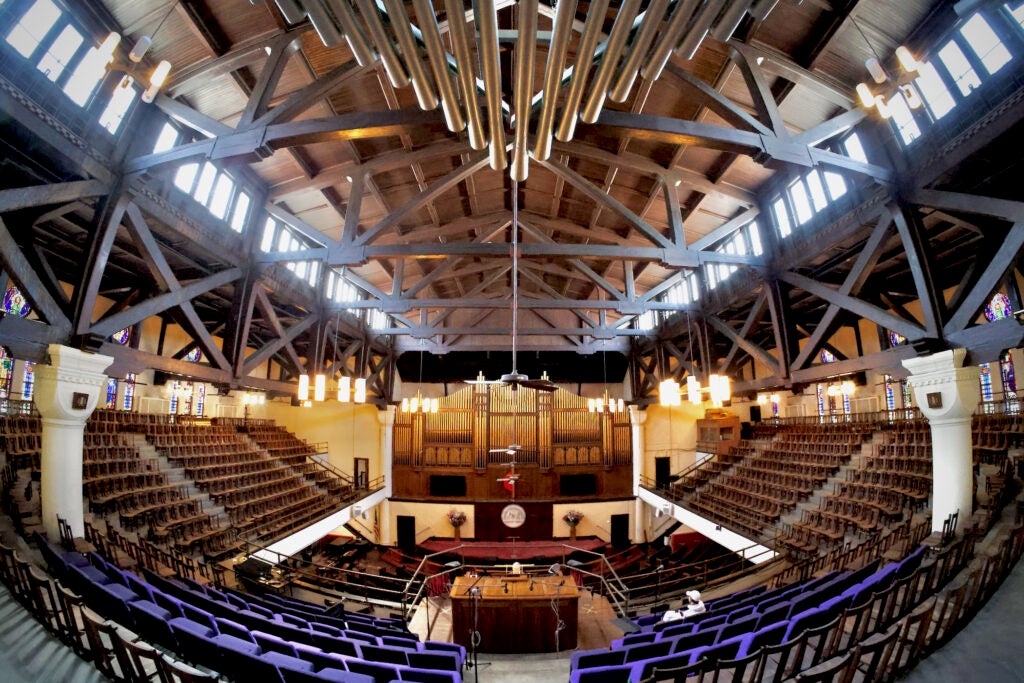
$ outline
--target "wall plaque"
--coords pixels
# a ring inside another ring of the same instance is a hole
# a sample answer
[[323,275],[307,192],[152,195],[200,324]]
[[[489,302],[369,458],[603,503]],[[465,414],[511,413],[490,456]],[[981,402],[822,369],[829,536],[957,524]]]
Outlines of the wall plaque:
[[526,513],[524,508],[517,504],[509,504],[502,509],[501,516],[501,520],[505,526],[515,529],[520,527],[526,522]]
[[931,392],[927,394],[927,401],[928,407],[934,409],[938,409],[942,408],[942,397],[941,392]]
[[72,409],[83,410],[87,408],[89,398],[88,393],[74,392],[72,396]]

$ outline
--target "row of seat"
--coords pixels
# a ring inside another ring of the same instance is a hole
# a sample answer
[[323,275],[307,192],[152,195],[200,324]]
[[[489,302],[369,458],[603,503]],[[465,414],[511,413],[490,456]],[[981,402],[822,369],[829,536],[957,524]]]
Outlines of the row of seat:
[[[295,615],[296,610],[275,612],[256,601],[250,603],[236,593],[223,592],[193,584],[188,586],[147,574],[145,582],[104,562],[98,555],[86,557],[74,554],[47,558],[64,573],[70,586],[107,618],[135,630],[147,641],[177,653],[193,664],[225,673],[236,680],[303,681],[317,677],[347,681],[409,680],[427,683],[458,683],[466,652],[458,645],[431,642],[421,643],[406,631],[381,627],[369,622],[356,622],[352,617],[336,618],[310,612],[311,620]],[[368,678],[347,676],[331,678],[336,670],[363,675]]]

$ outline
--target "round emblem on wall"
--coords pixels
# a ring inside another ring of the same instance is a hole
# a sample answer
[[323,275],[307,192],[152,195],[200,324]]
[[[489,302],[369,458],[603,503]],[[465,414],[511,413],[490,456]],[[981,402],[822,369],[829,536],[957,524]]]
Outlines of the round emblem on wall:
[[522,526],[526,520],[526,511],[520,505],[514,504],[509,504],[502,509],[501,516],[501,520],[506,527],[513,528],[517,528]]

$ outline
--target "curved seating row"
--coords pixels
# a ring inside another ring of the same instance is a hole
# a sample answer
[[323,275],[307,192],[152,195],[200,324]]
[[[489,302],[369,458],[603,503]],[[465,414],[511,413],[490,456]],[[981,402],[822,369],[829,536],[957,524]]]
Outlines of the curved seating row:
[[460,683],[466,650],[455,644],[432,641],[422,642],[392,621],[348,613],[334,615],[302,601],[274,601],[231,591],[222,591],[191,582],[163,579],[144,570],[145,580],[109,564],[97,554],[57,553],[43,542],[42,548],[53,573],[100,615],[139,634],[147,642],[179,654],[189,662],[237,680],[253,680],[286,683],[330,680],[348,683],[387,683],[391,681],[416,681],[420,683]]
[[[639,619],[640,631],[628,635],[612,644],[612,648],[575,652],[570,663],[571,683],[638,681],[649,678],[657,667],[661,670],[691,665],[699,661],[714,663],[754,657],[764,650],[796,643],[807,634],[831,625],[848,609],[868,604],[875,595],[886,590],[896,582],[914,573],[921,565],[925,549],[923,545],[901,562],[889,564],[880,569],[873,563],[857,571],[835,572],[813,580],[776,590],[747,592],[710,603],[706,612],[681,622],[659,622],[660,614]],[[816,646],[824,650],[827,645],[822,641]]]

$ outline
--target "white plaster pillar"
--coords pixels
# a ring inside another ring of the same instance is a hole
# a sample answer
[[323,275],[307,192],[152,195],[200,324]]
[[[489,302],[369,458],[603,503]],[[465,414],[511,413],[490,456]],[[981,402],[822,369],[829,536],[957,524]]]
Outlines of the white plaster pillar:
[[914,393],[915,403],[929,421],[932,439],[933,474],[932,497],[932,530],[940,532],[947,516],[959,511],[959,528],[963,528],[972,514],[974,474],[973,467],[971,421],[980,399],[979,378],[980,370],[977,366],[962,367],[967,349],[960,348],[934,354],[926,357],[908,359],[901,362],[912,374],[908,379]]
[[646,460],[645,449],[645,423],[648,415],[636,405],[628,405],[631,429],[632,470],[632,486],[633,494],[636,498],[636,506],[633,517],[634,526],[632,535],[634,539],[644,538],[645,522],[647,516],[642,513],[644,505],[639,498],[640,480],[643,473],[643,467]]
[[385,545],[394,545],[391,522],[392,516],[390,509],[389,500],[393,492],[393,448],[394,426],[398,407],[390,404],[386,409],[377,413],[377,417],[381,426],[380,433],[381,472],[384,478],[385,492],[385,498],[379,506],[380,534],[379,543]]
[[35,368],[35,404],[42,417],[41,470],[41,489],[42,521],[47,534],[52,539],[59,538],[58,516],[66,520],[75,536],[82,536],[84,532],[82,476],[84,429],[86,421],[95,409],[101,396],[105,396],[107,376],[103,372],[113,361],[113,357],[88,353],[52,343],[49,347],[49,365],[38,364]]

